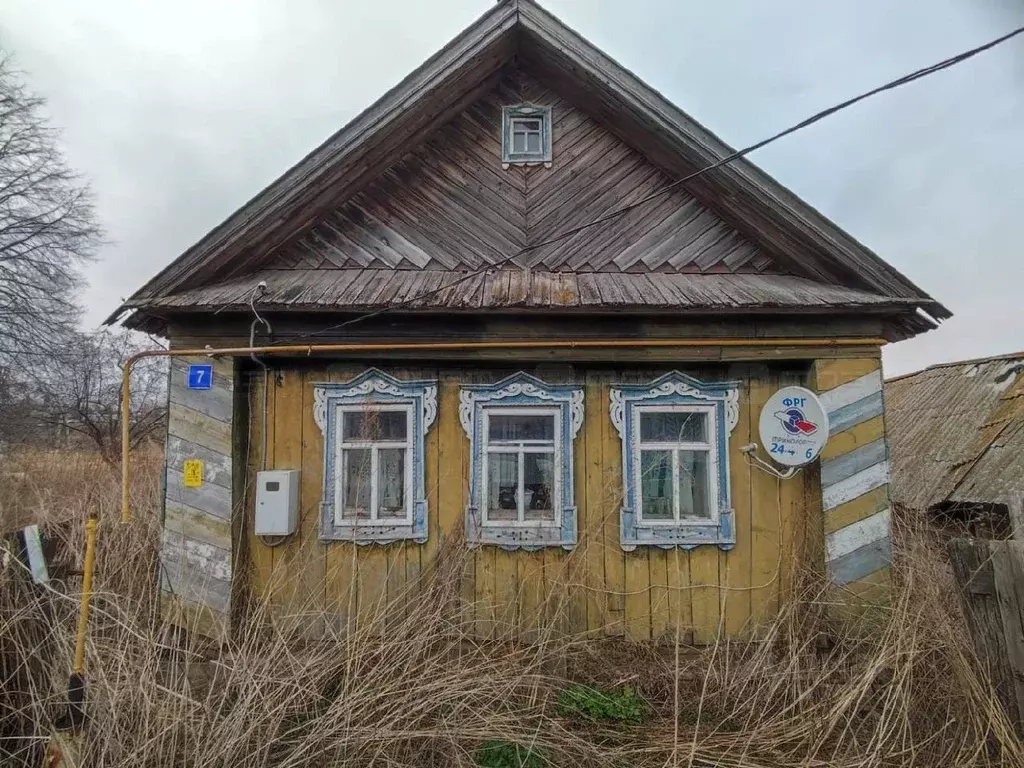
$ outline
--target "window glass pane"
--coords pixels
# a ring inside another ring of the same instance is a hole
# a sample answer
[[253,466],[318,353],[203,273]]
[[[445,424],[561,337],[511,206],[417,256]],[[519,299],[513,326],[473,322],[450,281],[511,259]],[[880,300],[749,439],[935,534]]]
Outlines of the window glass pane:
[[642,412],[640,416],[640,436],[642,442],[707,442],[708,438],[707,414],[692,412]]
[[488,442],[527,441],[554,441],[554,414],[518,415],[491,413],[489,416],[489,427]]
[[364,441],[392,441],[396,440],[405,441],[407,434],[407,413],[403,411],[385,411],[373,409],[368,409],[360,412],[345,412],[343,418],[343,439],[349,441],[357,440]]
[[514,130],[526,132],[540,133],[542,124],[540,118],[516,118],[514,121]]
[[710,498],[709,477],[709,451],[700,451],[679,450],[679,476],[680,514],[682,519],[709,520],[712,516],[712,502]]
[[550,453],[524,453],[525,519],[533,521],[554,521],[554,452]]
[[344,449],[342,453],[342,493],[343,497],[342,508],[342,516],[346,518],[368,519],[370,515],[371,499],[371,449]]
[[669,450],[657,450],[655,451],[641,451],[640,471],[641,475],[640,481],[642,518],[646,520],[674,520],[673,501],[673,487],[672,464],[673,452]]
[[527,150],[529,153],[538,154],[541,152],[541,137],[539,133],[529,133],[527,136]]
[[512,138],[512,153],[521,154],[526,152],[526,134],[524,133],[514,132]]
[[406,450],[402,448],[380,448],[378,452],[378,517],[383,518],[396,517],[400,518],[405,517],[405,456]]
[[488,501],[487,520],[518,520],[518,455],[514,453],[490,453],[488,457]]

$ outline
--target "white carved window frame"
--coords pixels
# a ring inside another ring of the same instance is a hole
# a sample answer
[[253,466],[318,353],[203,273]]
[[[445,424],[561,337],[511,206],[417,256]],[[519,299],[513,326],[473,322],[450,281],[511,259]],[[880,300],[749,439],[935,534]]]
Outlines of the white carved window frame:
[[[492,385],[464,385],[460,392],[460,422],[470,442],[470,497],[465,516],[467,542],[470,546],[493,545],[508,550],[524,549],[532,551],[547,547],[574,548],[577,537],[575,491],[573,481],[574,454],[573,443],[583,423],[584,395],[582,385],[551,385],[521,371]],[[484,521],[483,509],[486,480],[486,414],[493,411],[527,413],[532,412],[555,414],[555,522],[533,521]]]
[[[428,537],[428,509],[425,487],[425,435],[437,418],[437,380],[401,381],[377,369],[369,369],[350,381],[314,384],[314,419],[324,437],[324,460],[323,487],[320,508],[320,539],[327,541],[351,541],[361,545],[390,543],[403,540],[425,543]],[[344,412],[358,409],[371,410],[376,408],[394,409],[405,408],[410,415],[407,427],[407,504],[411,505],[406,519],[359,520],[343,519],[336,508],[340,492],[341,420]]]
[[[701,545],[715,545],[726,551],[735,545],[735,525],[732,505],[729,457],[729,441],[739,417],[739,382],[703,382],[674,370],[644,385],[619,385],[610,390],[610,417],[622,441],[623,481],[623,505],[620,515],[620,543],[623,550],[632,551],[638,546],[691,549]],[[639,513],[641,507],[639,473],[640,448],[639,439],[640,415],[645,412],[669,412],[675,410],[690,410],[707,414],[713,455],[711,463],[714,473],[710,487],[714,490],[712,515],[709,521],[682,520],[661,522],[641,521]]]
[[[507,170],[511,165],[543,165],[548,168],[552,167],[552,108],[524,103],[503,107],[502,136],[502,167]],[[516,122],[523,120],[537,120],[540,124],[540,150],[535,152],[516,152],[513,145]]]

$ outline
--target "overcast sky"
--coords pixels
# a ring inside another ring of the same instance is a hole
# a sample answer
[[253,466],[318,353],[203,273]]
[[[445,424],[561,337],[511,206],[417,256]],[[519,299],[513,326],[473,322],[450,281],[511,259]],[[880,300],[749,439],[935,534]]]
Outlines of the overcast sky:
[[[87,323],[95,326],[125,297],[259,190],[389,88],[488,8],[491,0],[172,0],[1,0],[0,47],[14,53],[32,88],[47,98],[54,123],[62,128],[70,162],[91,180],[110,243],[88,272]],[[1024,35],[963,65],[859,105],[754,154],[752,159],[951,308],[956,316],[937,330],[885,350],[887,376],[941,361],[1024,350]],[[673,0],[548,0],[542,4],[732,145],[742,147],[849,96],[1024,25],[1024,4],[1017,0],[933,0],[927,3],[872,0],[721,0],[710,4]]]

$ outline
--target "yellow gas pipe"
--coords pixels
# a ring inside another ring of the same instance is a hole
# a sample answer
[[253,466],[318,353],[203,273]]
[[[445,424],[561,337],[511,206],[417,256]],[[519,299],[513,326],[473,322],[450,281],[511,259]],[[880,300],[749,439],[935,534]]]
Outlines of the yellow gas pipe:
[[73,672],[80,675],[84,673],[85,657],[85,639],[91,598],[94,569],[97,522],[96,517],[90,517],[86,523],[86,545],[81,599],[77,630]]

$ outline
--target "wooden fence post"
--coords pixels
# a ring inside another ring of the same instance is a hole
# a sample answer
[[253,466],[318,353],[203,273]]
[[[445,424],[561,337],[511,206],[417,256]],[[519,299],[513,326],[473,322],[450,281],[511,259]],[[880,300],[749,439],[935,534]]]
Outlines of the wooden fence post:
[[1012,531],[1011,538],[1017,541],[1024,541],[1024,493],[1014,493],[1010,498],[1007,505],[1008,511],[1008,515]]
[[1017,541],[997,541],[953,539],[946,546],[977,655],[990,674],[999,700],[1019,732],[1024,732],[1024,543]]

